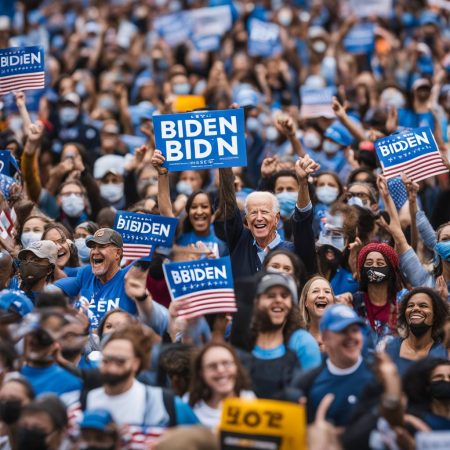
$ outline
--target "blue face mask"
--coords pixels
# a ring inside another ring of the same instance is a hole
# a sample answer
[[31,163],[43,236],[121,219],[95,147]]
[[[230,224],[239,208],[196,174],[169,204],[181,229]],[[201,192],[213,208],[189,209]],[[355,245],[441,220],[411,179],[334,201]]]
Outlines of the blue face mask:
[[438,254],[440,257],[446,261],[450,261],[450,241],[441,241],[436,244],[434,249]]
[[285,191],[280,193],[276,194],[279,204],[280,208],[280,213],[281,217],[285,219],[290,217],[293,214],[297,199],[297,192],[287,192]]
[[78,251],[78,254],[82,262],[85,263],[89,262],[90,256],[90,249],[87,247],[85,238],[76,238],[74,242],[76,247]]

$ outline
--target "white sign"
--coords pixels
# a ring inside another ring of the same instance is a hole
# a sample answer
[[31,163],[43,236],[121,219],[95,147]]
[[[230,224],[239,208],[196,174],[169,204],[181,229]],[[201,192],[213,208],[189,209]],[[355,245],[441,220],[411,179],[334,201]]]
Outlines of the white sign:
[[352,13],[359,17],[368,17],[372,16],[381,17],[391,17],[393,10],[393,0],[349,0],[349,5]]
[[434,431],[430,432],[420,432],[415,435],[416,443],[416,450],[446,450],[450,449],[450,431]]

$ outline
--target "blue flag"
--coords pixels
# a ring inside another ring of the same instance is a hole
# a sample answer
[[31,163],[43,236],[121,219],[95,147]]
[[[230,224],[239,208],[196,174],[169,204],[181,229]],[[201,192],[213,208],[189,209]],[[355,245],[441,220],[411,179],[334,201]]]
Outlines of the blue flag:
[[248,23],[248,51],[251,56],[257,56],[268,57],[273,56],[281,52],[282,48],[280,38],[280,27],[274,23],[264,21],[257,18],[251,18]]
[[227,257],[216,259],[205,259],[193,261],[169,263],[163,265],[164,274],[173,301],[183,301],[183,307],[177,312],[180,317],[190,318],[213,313],[223,313],[227,312],[231,313],[237,311],[236,306],[230,258]]
[[30,47],[19,47],[0,49],[0,96],[9,92],[31,89],[39,89],[45,87],[45,74],[44,51],[42,47],[38,46]]
[[170,171],[199,170],[217,168],[247,166],[244,113],[242,109],[234,109],[232,110],[208,111],[154,116],[153,120],[156,148],[162,152],[166,159],[164,165]]
[[123,241],[123,258],[130,260],[134,260],[144,258],[151,257],[155,248],[160,246],[165,247],[172,247],[178,221],[178,219],[155,215],[135,213],[124,211],[117,211],[115,218],[114,229],[121,234]]
[[346,51],[353,54],[365,54],[370,53],[374,50],[375,38],[375,25],[369,22],[367,23],[360,23],[353,26],[346,35],[343,41],[343,45]]
[[374,143],[377,154],[383,168],[383,172],[387,179],[398,177],[404,172],[412,181],[419,181],[430,177],[436,175],[448,172],[443,162],[433,135],[429,127],[422,127],[409,130],[403,132],[379,139]]

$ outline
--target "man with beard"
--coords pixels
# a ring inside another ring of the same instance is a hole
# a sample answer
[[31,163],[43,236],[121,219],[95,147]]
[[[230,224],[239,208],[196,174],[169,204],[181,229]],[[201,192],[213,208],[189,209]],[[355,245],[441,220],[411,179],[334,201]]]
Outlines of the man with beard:
[[86,409],[101,409],[109,411],[118,426],[127,425],[134,438],[140,438],[144,441],[155,433],[161,433],[162,428],[179,425],[199,423],[189,406],[183,403],[180,398],[176,397],[170,392],[158,387],[148,386],[136,380],[136,375],[149,366],[152,346],[156,338],[155,334],[140,324],[133,324],[112,333],[103,346],[100,370],[104,385],[87,393]]
[[266,273],[258,282],[250,327],[251,333],[251,354],[241,354],[242,362],[247,368],[252,379],[255,394],[259,397],[268,398],[273,398],[289,384],[297,370],[301,368],[310,368],[319,365],[321,360],[319,347],[315,340],[306,330],[300,329],[297,288],[293,279],[288,275],[281,273]]

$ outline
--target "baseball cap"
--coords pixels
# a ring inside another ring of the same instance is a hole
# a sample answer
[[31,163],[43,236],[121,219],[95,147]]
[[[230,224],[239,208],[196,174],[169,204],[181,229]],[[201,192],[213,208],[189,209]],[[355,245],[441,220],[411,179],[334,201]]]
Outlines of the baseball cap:
[[16,290],[5,289],[0,292],[0,315],[3,320],[9,313],[16,313],[23,317],[32,311],[34,307],[31,301],[22,291]]
[[287,288],[290,292],[292,296],[294,302],[298,302],[298,296],[297,287],[292,277],[284,273],[278,272],[269,272],[261,278],[257,286],[256,296],[258,296],[264,293],[269,289],[275,286],[282,286]]
[[79,425],[81,429],[94,429],[102,431],[106,431],[107,427],[115,423],[113,418],[111,414],[108,410],[102,409],[93,409],[91,410],[86,410],[84,413],[83,418]]
[[422,87],[426,87],[431,88],[431,81],[425,78],[417,78],[412,85],[412,91],[413,91]]
[[58,256],[58,249],[56,245],[53,241],[47,240],[42,240],[31,243],[27,248],[21,250],[18,255],[19,260],[25,259],[27,253],[30,252],[39,258],[43,259],[47,259],[51,264],[56,264]]
[[73,105],[79,106],[80,104],[80,98],[78,94],[74,92],[70,92],[61,97],[61,103],[66,103],[64,102],[75,104]]
[[94,179],[102,179],[106,174],[111,173],[119,175],[124,175],[125,158],[121,156],[117,155],[106,155],[96,160],[94,167]]
[[326,130],[324,136],[339,144],[339,145],[346,146],[350,145],[353,141],[353,137],[347,128],[339,121],[334,121]]
[[94,243],[102,245],[108,244],[112,244],[118,246],[116,247],[122,248],[123,244],[122,236],[116,231],[112,229],[108,228],[101,228],[96,231],[94,235],[86,238],[86,245],[90,248]]
[[254,89],[249,86],[245,85],[236,93],[235,100],[241,107],[256,107],[259,102],[259,95]]
[[338,333],[342,331],[351,325],[356,324],[363,326],[365,322],[357,314],[353,309],[345,305],[340,304],[337,304],[327,307],[320,321],[320,332],[323,332],[327,330]]

